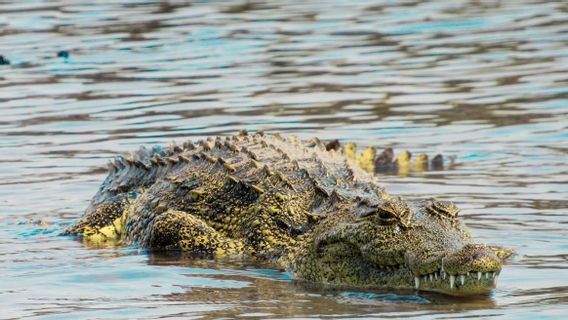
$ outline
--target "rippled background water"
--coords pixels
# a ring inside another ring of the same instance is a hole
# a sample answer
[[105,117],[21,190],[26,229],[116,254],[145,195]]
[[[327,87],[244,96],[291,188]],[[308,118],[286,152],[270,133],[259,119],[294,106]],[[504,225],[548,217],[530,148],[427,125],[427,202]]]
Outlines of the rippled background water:
[[[0,318],[69,318],[246,317],[253,318],[322,317],[394,317],[453,318],[482,316],[489,318],[561,318],[568,313],[568,15],[567,1],[364,1],[201,2],[197,3],[110,0],[104,1],[0,1],[0,54],[12,62],[0,68]],[[132,248],[90,249],[56,234],[79,217],[105,175],[104,164],[116,154],[144,145],[163,144],[215,134],[228,134],[240,129],[276,131],[308,137],[354,141],[358,144],[456,156],[457,166],[450,170],[382,177],[389,191],[411,197],[435,196],[456,201],[463,208],[462,217],[479,240],[511,246],[518,252],[501,274],[498,289],[488,298],[459,300],[413,292],[328,292],[297,285],[284,273],[261,266],[189,260],[157,255]],[[59,50],[69,50],[69,58],[56,57]]]

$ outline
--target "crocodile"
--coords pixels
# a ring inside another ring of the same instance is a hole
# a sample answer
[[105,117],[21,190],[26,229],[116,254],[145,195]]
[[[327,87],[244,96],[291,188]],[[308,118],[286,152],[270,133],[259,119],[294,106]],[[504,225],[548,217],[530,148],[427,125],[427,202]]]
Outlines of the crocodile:
[[486,294],[494,288],[504,260],[513,252],[509,249],[476,243],[465,226],[458,218],[459,209],[450,201],[431,199],[408,200],[388,194],[379,183],[377,175],[370,174],[358,166],[356,160],[336,148],[328,148],[319,139],[301,140],[295,136],[283,137],[278,134],[268,135],[260,131],[253,134],[242,131],[232,136],[214,137],[167,147],[142,148],[128,155],[118,157],[109,163],[109,173],[81,218],[65,230],[63,234],[77,237],[87,244],[110,244],[131,245],[154,250],[177,250],[196,258],[234,257],[267,261],[289,272],[295,279],[332,286],[365,289],[403,289],[433,291],[453,295]]

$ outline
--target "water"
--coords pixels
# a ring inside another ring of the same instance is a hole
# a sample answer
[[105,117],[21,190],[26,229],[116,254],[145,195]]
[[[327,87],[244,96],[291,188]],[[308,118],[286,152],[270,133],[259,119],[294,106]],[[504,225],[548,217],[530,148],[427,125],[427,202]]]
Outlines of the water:
[[[271,3],[165,3],[115,0],[99,1],[1,2],[0,7],[0,53],[12,63],[0,66],[0,306],[2,319],[23,318],[67,319],[92,318],[198,318],[379,317],[539,319],[561,318],[568,313],[568,165],[568,4],[564,1],[415,1],[349,2],[282,1]],[[139,147],[231,133],[243,128],[357,142],[360,147],[369,145],[456,156],[455,169],[403,176],[389,175],[381,177],[390,192],[411,197],[435,196],[456,201],[462,208],[462,217],[480,241],[514,247],[517,253],[502,272],[497,289],[490,297],[460,300],[425,293],[384,291],[370,292],[322,290],[292,282],[286,274],[266,267],[235,262],[196,261],[129,248],[92,249],[56,234],[79,217],[105,175],[104,165],[113,155]],[[68,50],[69,58],[56,57],[59,50]]]

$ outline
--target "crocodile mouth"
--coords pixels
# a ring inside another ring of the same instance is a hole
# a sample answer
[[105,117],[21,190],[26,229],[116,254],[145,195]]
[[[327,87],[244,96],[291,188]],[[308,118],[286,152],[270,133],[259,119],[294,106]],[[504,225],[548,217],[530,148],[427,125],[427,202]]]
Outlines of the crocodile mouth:
[[406,257],[412,273],[414,289],[419,290],[440,292],[452,295],[461,295],[484,294],[489,292],[495,288],[502,266],[501,260],[486,245],[480,244],[468,243],[460,248],[443,252],[439,252],[426,257],[418,251],[417,255],[408,254]]
[[433,291],[453,295],[459,295],[482,294],[487,293],[495,288],[500,272],[500,270],[483,272],[485,271],[473,271],[462,274],[451,274],[447,273],[442,269],[428,274],[418,275],[414,275],[414,289],[418,290]]
[[436,271],[425,274],[416,274],[407,264],[393,265],[375,265],[373,266],[388,276],[395,278],[399,278],[401,282],[407,283],[407,286],[416,290],[423,291],[437,292],[455,296],[478,295],[486,294],[495,288],[501,270],[489,271],[472,271],[461,274],[451,274],[445,271],[441,268]]

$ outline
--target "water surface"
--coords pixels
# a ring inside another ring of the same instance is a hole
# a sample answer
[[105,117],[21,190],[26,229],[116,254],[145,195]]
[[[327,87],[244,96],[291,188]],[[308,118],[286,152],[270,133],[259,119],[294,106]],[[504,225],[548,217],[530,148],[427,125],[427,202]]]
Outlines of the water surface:
[[[564,1],[353,1],[204,2],[114,1],[3,1],[0,5],[0,54],[12,62],[0,68],[0,318],[78,319],[83,318],[286,318],[291,317],[370,318],[379,317],[539,319],[560,318],[568,313],[568,65],[568,4]],[[297,284],[284,273],[264,266],[227,261],[196,261],[129,248],[90,248],[56,234],[79,217],[105,175],[105,164],[112,156],[138,147],[233,133],[242,128],[356,142],[360,145],[456,156],[456,167],[442,171],[380,176],[389,192],[414,198],[434,196],[455,201],[462,209],[461,217],[480,241],[514,247],[518,252],[501,273],[497,290],[487,298],[460,300],[417,292],[369,292],[322,290]],[[56,57],[60,50],[68,50],[69,58]]]

